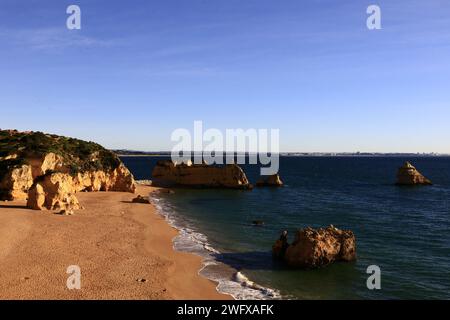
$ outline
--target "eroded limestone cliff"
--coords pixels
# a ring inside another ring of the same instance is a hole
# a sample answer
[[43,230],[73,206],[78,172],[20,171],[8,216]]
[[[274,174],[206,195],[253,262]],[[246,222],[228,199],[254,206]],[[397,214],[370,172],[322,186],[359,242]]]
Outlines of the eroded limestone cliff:
[[116,155],[97,144],[76,139],[36,132],[19,132],[15,130],[0,130],[0,199],[13,200],[27,200],[28,206],[34,209],[78,209],[79,205],[74,194],[81,191],[114,191],[135,192],[135,182],[133,176]]

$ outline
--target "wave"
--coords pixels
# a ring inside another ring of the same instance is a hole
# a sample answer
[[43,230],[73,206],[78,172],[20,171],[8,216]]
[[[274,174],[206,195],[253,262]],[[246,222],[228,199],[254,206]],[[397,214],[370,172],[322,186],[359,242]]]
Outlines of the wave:
[[173,248],[178,251],[193,253],[202,257],[203,261],[202,267],[199,271],[199,274],[218,283],[216,288],[218,292],[230,295],[237,300],[258,300],[281,299],[280,293],[276,290],[259,285],[249,279],[240,271],[215,259],[215,255],[222,253],[213,247],[208,241],[207,236],[197,231],[192,227],[190,222],[185,219],[173,208],[168,200],[156,194],[150,194],[149,198],[159,214],[173,227],[177,229],[179,233],[173,240]]

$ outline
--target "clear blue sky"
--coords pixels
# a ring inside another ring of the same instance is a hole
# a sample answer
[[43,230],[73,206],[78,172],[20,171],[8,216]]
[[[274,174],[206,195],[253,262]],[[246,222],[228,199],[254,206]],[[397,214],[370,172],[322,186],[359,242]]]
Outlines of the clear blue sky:
[[[0,0],[0,127],[51,132],[96,141],[110,148],[127,148],[141,150],[169,150],[173,146],[169,136],[176,127],[192,129],[194,120],[202,120],[206,128],[280,128],[281,151],[343,151],[432,152],[450,153],[450,2],[446,0],[282,0],[158,0],[110,1],[104,0]],[[377,3],[382,9],[382,30],[369,31],[366,26],[366,7]],[[71,4],[80,5],[82,12],[82,30],[66,29],[66,7]]]

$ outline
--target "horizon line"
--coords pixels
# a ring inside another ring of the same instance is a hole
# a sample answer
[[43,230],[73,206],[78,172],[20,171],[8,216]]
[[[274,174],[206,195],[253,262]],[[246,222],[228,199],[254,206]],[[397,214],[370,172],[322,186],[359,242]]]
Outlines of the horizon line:
[[[353,152],[349,151],[338,152],[316,151],[312,152],[294,151],[267,152],[248,152],[234,151],[234,155],[241,154],[259,154],[263,153],[268,154],[277,154],[284,155],[282,154],[297,155],[361,155],[359,156],[372,155],[416,155],[450,156],[450,153],[426,152],[359,152],[361,151]],[[147,151],[124,149],[119,149],[111,148],[109,150],[114,152],[121,156],[134,155],[155,155],[159,154],[170,155],[172,151],[163,150],[155,151]],[[184,151],[193,154],[203,154],[205,151]],[[228,151],[215,151],[218,153],[226,154]]]

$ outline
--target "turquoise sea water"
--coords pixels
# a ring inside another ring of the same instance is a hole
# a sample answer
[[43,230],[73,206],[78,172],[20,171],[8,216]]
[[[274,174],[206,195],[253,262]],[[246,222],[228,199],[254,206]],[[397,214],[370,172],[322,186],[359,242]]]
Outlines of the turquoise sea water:
[[[209,277],[221,280],[232,280],[232,274],[238,270],[251,280],[262,286],[274,289],[284,298],[315,299],[427,299],[450,298],[450,157],[421,157],[404,159],[399,157],[282,157],[280,161],[280,174],[286,186],[282,188],[256,188],[251,191],[227,190],[201,190],[177,189],[175,194],[162,195],[157,201],[173,223],[182,230],[182,235],[175,244],[181,249],[204,255],[207,266],[202,273]],[[272,260],[270,251],[273,243],[284,229],[289,230],[291,242],[296,229],[308,226],[323,227],[331,224],[342,229],[352,229],[356,235],[358,260],[353,263],[338,263],[319,270],[294,270]],[[426,176],[434,182],[434,186],[420,187],[398,187],[394,185],[396,170],[405,160],[409,160]],[[138,179],[151,179],[151,170],[160,157],[124,157],[123,161]],[[250,290],[233,281],[223,281],[220,290],[234,292],[238,298],[258,298],[278,296],[270,292]],[[381,290],[368,290],[366,286],[366,268],[370,265],[378,265],[381,269]],[[244,169],[252,183],[259,177],[259,167],[244,165]],[[252,226],[252,220],[263,220],[266,224],[262,227]]]

